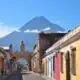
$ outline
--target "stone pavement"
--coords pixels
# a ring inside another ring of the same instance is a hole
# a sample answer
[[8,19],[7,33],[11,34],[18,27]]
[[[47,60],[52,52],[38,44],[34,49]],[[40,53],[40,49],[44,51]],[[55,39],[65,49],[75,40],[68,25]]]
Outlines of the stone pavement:
[[0,76],[0,80],[52,80],[48,78],[41,75],[37,73],[35,73],[31,71],[26,72],[22,73],[21,73],[17,71],[18,72],[14,72],[14,73],[7,75],[5,75],[1,78]]
[[32,72],[27,72],[29,73],[23,74],[23,80],[46,80],[44,78],[36,73]]
[[41,75],[37,73],[31,72],[31,71],[26,74],[23,74],[23,80],[53,80],[45,76]]
[[7,75],[2,75],[4,76],[0,75],[0,80],[3,80],[7,78]]
[[1,76],[0,75],[0,80],[24,80],[22,78],[22,74],[19,72],[15,72],[7,75]]
[[38,73],[34,73],[39,76],[39,75],[45,80],[53,80],[49,77],[45,76],[41,74],[41,75]]

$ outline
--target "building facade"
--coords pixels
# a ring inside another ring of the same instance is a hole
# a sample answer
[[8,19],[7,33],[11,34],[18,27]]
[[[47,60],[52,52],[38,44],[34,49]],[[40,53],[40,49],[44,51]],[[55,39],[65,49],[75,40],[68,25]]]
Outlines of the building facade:
[[[47,54],[45,58],[46,58],[47,62],[46,64],[47,66],[47,75],[46,75],[49,79],[54,80],[60,80],[60,57],[61,59],[60,54],[56,49],[56,51],[52,51],[52,49],[48,51],[48,48],[46,51],[46,55]],[[51,46],[51,48],[52,48],[52,47]],[[50,49],[50,48],[49,47],[49,49]]]
[[0,74],[3,69],[4,71],[4,55],[0,50]]
[[[33,56],[32,56],[32,60],[31,60],[32,61],[31,64],[34,64],[32,65],[32,70],[36,72],[40,72],[43,73],[43,74],[46,73],[46,69],[44,68],[44,66],[47,67],[45,66],[46,64],[43,63],[46,63],[46,61],[45,61],[45,52],[50,46],[52,46],[52,44],[53,44],[66,34],[65,33],[43,33],[43,32],[42,33],[39,33],[38,38],[36,45],[34,46],[34,50],[33,50]],[[43,59],[43,56],[44,56],[44,59]],[[33,67],[33,66],[35,66]],[[34,68],[35,67],[35,69]],[[36,71],[35,70],[36,69]],[[36,65],[35,65],[36,64]],[[44,68],[44,69],[43,69]],[[34,70],[33,69],[34,69]],[[45,70],[44,70],[45,69]]]
[[60,59],[62,59],[61,64],[62,65],[61,68],[62,69],[60,78],[62,79],[60,80],[79,80],[80,78],[80,71],[79,73],[80,67],[80,62],[79,64],[80,58],[80,53],[79,55],[80,51],[80,26],[77,27],[64,37],[64,38],[67,37],[67,38],[60,47],[60,52],[64,53],[62,54],[62,58]]
[[6,58],[7,60],[6,54],[3,48],[1,46],[0,49],[0,73],[7,71],[6,70],[6,61],[7,63]]
[[40,55],[38,51],[39,51],[39,43],[37,42],[34,47],[33,56],[32,54],[31,63],[32,71],[40,73]]
[[55,53],[53,56],[53,80],[79,80],[80,78],[80,71],[79,73],[80,66],[80,62],[79,64],[80,58],[80,53],[79,55],[80,49],[80,26],[77,26],[77,27],[68,33],[62,38],[54,44],[53,45],[53,46],[48,49],[47,49],[46,53],[52,52],[52,54]]

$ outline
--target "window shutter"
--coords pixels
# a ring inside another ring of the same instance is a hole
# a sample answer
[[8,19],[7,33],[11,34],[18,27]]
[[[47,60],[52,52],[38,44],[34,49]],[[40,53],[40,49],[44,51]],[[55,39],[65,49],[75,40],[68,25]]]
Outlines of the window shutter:
[[53,56],[53,71],[55,71],[55,56]]
[[71,52],[71,56],[72,62],[71,60],[72,65],[71,66],[71,70],[73,75],[76,75],[76,48],[75,48],[71,50],[72,54]]

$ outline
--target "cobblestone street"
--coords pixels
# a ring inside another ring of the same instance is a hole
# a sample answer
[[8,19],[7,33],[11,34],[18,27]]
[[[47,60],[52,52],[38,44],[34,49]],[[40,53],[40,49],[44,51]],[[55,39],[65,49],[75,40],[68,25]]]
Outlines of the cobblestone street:
[[38,74],[33,72],[19,73],[21,72],[16,72],[12,74],[6,76],[0,77],[0,80],[46,80],[43,78],[41,78],[43,77]]
[[23,75],[23,80],[46,80],[43,78],[41,78],[43,77],[39,75],[36,73],[30,72],[28,73]]
[[1,75],[0,80],[24,80],[22,78],[22,74],[19,72],[14,72],[14,73],[7,75],[2,76]]

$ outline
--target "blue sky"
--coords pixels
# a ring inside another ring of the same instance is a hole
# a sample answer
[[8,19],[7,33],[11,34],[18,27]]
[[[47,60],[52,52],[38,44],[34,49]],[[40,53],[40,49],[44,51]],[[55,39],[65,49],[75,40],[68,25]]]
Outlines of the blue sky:
[[0,37],[2,37],[17,29],[23,25],[28,21],[35,17],[36,16],[43,16],[45,17],[52,22],[58,24],[64,28],[67,29],[71,29],[75,27],[76,24],[77,26],[80,22],[80,0],[0,0]]

